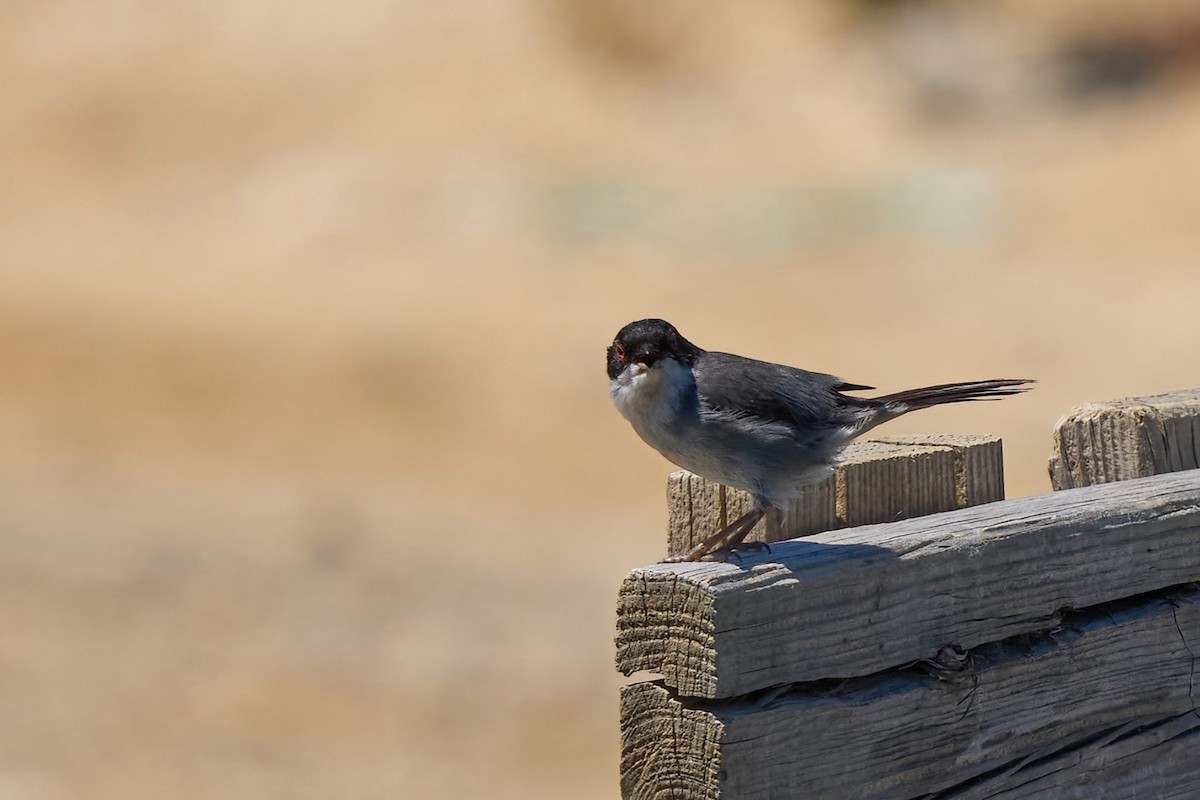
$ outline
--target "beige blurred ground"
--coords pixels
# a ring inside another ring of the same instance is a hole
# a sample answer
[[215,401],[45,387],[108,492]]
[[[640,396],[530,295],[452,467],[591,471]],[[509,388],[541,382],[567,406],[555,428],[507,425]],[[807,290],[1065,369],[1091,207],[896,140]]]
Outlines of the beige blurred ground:
[[[821,369],[886,389],[995,375],[1039,377],[1037,393],[1001,403],[950,408],[900,420],[887,431],[994,432],[1006,437],[1010,495],[1045,492],[1049,430],[1060,413],[1081,402],[1197,384],[1200,104],[1185,3],[1134,12],[1117,3],[880,4],[774,0],[641,4],[627,0],[299,3],[39,0],[0,7],[0,662],[0,798],[608,798],[616,796],[618,741],[611,653],[613,595],[626,569],[662,556],[666,463],[639,442],[609,406],[600,355],[614,332],[631,318],[666,316],[698,344]],[[1150,43],[1150,71],[1131,88],[1088,90],[1062,55],[1073,41],[1120,36]]]

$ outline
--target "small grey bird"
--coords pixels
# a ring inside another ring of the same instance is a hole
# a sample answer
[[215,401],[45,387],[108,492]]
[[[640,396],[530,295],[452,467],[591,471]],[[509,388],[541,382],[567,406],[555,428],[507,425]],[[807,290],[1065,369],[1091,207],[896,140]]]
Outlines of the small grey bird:
[[754,508],[686,553],[670,556],[667,561],[692,561],[725,556],[738,546],[764,514],[773,530],[778,530],[786,503],[805,485],[818,482],[830,474],[840,451],[855,438],[878,425],[915,410],[941,404],[997,398],[1026,391],[1034,381],[1019,379],[1000,379],[936,385],[873,398],[852,397],[842,392],[873,389],[829,375],[719,352],[705,351],[684,338],[672,324],[660,319],[645,319],[623,326],[607,351],[607,369],[613,403],[642,439],[675,464],[701,476],[751,493]]

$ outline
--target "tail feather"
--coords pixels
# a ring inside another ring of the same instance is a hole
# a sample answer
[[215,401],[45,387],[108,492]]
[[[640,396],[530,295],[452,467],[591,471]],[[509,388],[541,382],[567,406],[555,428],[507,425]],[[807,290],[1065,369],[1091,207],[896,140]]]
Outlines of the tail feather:
[[1026,379],[994,379],[990,380],[946,384],[917,388],[875,398],[877,400],[901,413],[943,404],[970,401],[996,399],[1021,393],[1033,388],[1035,381]]

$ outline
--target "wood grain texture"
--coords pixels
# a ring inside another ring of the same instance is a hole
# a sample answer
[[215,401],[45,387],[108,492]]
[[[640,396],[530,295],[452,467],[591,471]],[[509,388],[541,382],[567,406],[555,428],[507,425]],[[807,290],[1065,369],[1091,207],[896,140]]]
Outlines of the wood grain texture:
[[775,544],[770,553],[747,554],[733,563],[660,564],[634,570],[625,580],[618,598],[617,665],[621,672],[654,671],[682,695],[704,698],[728,697],[786,683],[866,675],[934,655],[947,643],[966,648],[1047,627],[1061,608],[1089,606],[1200,579],[1200,471],[1190,471],[984,505],[911,520],[835,531]]
[[[1075,615],[1053,634],[986,645],[968,654],[969,671],[946,681],[909,670],[862,679],[823,695],[803,687],[730,702],[680,701],[664,686],[647,683],[625,688],[622,703],[623,740],[622,787],[626,798],[722,798],[736,800],[776,797],[852,797],[858,800],[891,800],[937,793],[956,798],[1027,797],[1026,792],[1007,793],[1026,782],[1071,785],[1072,775],[1052,776],[1052,769],[1077,771],[1076,780],[1126,780],[1134,762],[1115,763],[1152,747],[1150,736],[1137,747],[1118,737],[1152,725],[1177,737],[1200,723],[1191,694],[1195,658],[1189,648],[1200,648],[1200,609],[1196,590],[1173,596],[1172,601],[1152,596],[1119,608]],[[1160,752],[1156,769],[1168,771]]]
[[666,689],[654,683],[640,683],[622,687],[620,705],[621,727],[621,792],[625,800],[704,800],[717,797],[722,770],[721,745],[724,730],[722,723],[709,712],[686,708]]
[[[834,474],[821,483],[805,487],[786,510],[782,535],[769,538],[764,522],[756,526],[747,540],[772,542],[852,526],[910,518],[1003,499],[1002,445],[997,437],[941,434],[890,437],[851,445],[844,451]],[[750,495],[681,470],[668,478],[668,554],[687,550],[751,508]]]
[[1200,468],[1200,387],[1156,395],[1090,404],[1074,409],[1057,422],[1054,431],[1054,452],[1050,460],[1051,483],[1055,489],[1071,488],[1183,470]]
[[957,489],[954,452],[951,447],[930,445],[902,445],[873,441],[862,443],[858,449],[842,458],[834,477],[836,481],[836,510],[839,527],[850,527],[927,515],[956,508]]
[[[1004,476],[1002,440],[998,436],[958,434],[910,434],[880,437],[878,441],[890,444],[924,447],[950,447],[954,455],[955,483],[956,490],[955,508],[963,508],[1004,500]],[[886,520],[871,520],[878,523]]]
[[1081,746],[1039,758],[1035,752],[1011,769],[963,788],[938,794],[925,800],[1095,800],[1099,798],[1136,798],[1140,800],[1194,800],[1200,796],[1200,771],[1197,767],[1197,757],[1200,753],[1200,716],[1193,710],[1175,717],[1142,725],[1136,721],[1103,734]]

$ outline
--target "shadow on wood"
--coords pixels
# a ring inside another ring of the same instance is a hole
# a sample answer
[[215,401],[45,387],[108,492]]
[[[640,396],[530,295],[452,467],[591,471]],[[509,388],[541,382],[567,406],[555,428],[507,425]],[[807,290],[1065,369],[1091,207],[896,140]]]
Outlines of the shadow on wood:
[[[760,523],[750,534],[748,541],[776,541],[840,528],[926,515],[1000,500],[1004,498],[1002,446],[997,437],[943,434],[892,436],[848,445],[833,475],[820,483],[804,487],[785,513],[782,535],[768,539],[765,523]],[[751,495],[681,470],[668,478],[668,553],[683,553],[750,509]]]

